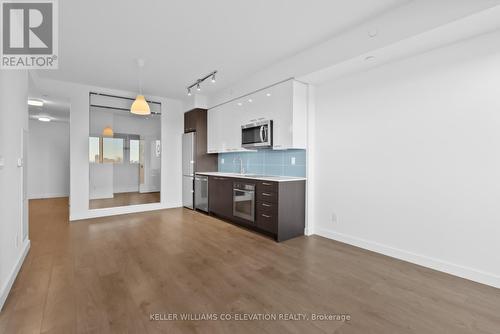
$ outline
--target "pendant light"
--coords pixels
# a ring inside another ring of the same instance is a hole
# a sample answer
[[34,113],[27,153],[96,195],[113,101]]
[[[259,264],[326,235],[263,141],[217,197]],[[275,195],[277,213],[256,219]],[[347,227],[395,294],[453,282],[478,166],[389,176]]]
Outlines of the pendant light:
[[142,92],[142,69],[144,65],[144,60],[142,59],[138,59],[137,62],[139,69],[139,94],[136,98],[131,107],[131,108],[130,112],[134,114],[141,115],[148,115],[151,113],[150,108]]
[[108,126],[104,128],[102,134],[103,137],[113,137],[114,133],[111,127],[109,126]]

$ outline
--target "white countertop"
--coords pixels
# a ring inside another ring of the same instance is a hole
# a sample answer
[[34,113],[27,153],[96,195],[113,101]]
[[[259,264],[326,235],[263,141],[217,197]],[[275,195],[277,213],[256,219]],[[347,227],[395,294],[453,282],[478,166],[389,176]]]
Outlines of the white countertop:
[[304,177],[300,177],[278,176],[268,176],[252,174],[225,173],[221,172],[198,172],[195,174],[200,175],[227,177],[258,180],[277,182],[281,182],[300,181],[307,179]]

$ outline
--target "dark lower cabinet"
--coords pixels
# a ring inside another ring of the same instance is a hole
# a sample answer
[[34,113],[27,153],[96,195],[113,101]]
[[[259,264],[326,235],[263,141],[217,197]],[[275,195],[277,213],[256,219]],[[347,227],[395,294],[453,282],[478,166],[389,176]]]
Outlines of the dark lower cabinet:
[[[230,221],[235,224],[243,226],[268,235],[274,238],[278,241],[284,241],[304,234],[305,222],[305,181],[272,182],[256,180],[209,176],[209,210],[210,214],[215,215]],[[232,207],[233,186],[234,182],[241,182],[255,184],[255,222],[245,221],[238,217],[233,216]]]
[[257,202],[256,217],[256,224],[258,228],[262,230],[270,233],[277,234],[278,230],[278,217],[277,210],[269,209],[265,208],[268,204],[264,202]]
[[211,213],[224,218],[232,218],[233,214],[232,205],[233,200],[232,196],[233,192],[233,178],[217,177],[209,177],[209,209],[210,213]]

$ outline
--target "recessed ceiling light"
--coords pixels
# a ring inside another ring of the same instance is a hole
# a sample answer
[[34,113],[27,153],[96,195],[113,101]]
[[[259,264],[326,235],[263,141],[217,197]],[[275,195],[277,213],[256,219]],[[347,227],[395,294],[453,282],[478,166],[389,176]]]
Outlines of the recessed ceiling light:
[[28,99],[28,105],[33,106],[38,106],[40,107],[44,105],[44,102],[40,100],[30,99]]
[[249,100],[248,98],[248,102],[250,102],[250,103],[254,101],[250,98]]
[[367,56],[365,59],[365,61],[373,61],[377,58],[374,56]]
[[266,96],[269,96],[267,97],[271,96],[271,93],[267,93]]
[[242,106],[242,103],[240,102],[237,103],[238,106]]
[[377,29],[373,29],[368,32],[368,36],[372,38],[377,36],[378,32],[378,30]]
[[51,120],[50,118],[46,117],[38,117],[38,120],[42,122],[50,122]]

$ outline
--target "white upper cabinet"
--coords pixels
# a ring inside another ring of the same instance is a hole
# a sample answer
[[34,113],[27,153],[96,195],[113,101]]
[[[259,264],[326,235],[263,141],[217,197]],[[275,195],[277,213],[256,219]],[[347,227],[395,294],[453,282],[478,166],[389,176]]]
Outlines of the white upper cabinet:
[[218,153],[222,149],[222,145],[220,145],[221,141],[221,134],[219,128],[222,125],[221,108],[213,108],[208,111],[207,118],[207,153]]
[[227,103],[220,106],[213,108],[208,111],[207,123],[207,152],[211,153],[232,152],[245,151],[247,150],[241,147],[241,130],[242,118],[243,116],[238,105],[234,103]]
[[262,120],[273,120],[273,149],[306,149],[307,117],[307,85],[294,80],[288,81],[278,84],[208,110],[208,142],[207,149],[208,153],[217,153],[241,151],[246,151],[241,146],[241,125]]

